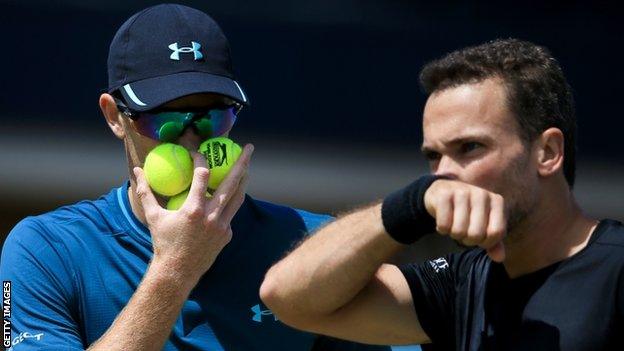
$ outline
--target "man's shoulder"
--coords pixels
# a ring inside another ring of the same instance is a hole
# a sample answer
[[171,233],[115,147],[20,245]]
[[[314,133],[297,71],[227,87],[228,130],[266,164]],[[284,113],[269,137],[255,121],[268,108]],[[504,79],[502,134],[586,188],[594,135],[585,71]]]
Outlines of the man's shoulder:
[[439,257],[426,260],[423,262],[407,264],[400,267],[404,275],[409,276],[416,274],[440,277],[445,277],[459,282],[469,278],[477,278],[482,277],[486,273],[491,261],[484,250],[480,248],[471,248],[458,252],[454,252]]
[[[447,262],[456,271],[461,270],[465,271],[472,270],[484,270],[492,262],[485,250],[479,247],[474,247],[472,248],[468,248],[462,251],[448,254],[441,258],[437,259],[438,261],[443,260]],[[433,260],[428,263],[432,265],[436,260]]]
[[106,195],[94,200],[82,200],[72,204],[64,205],[50,211],[36,215],[29,216],[24,218],[15,225],[7,237],[6,242],[15,241],[26,244],[27,243],[39,242],[43,240],[50,243],[56,243],[66,241],[68,237],[81,234],[84,230],[103,229],[105,228],[110,231],[112,218],[110,211],[110,205]]
[[624,277],[624,225],[620,222],[613,220],[601,220],[594,232],[590,240],[590,244],[583,250],[583,254],[579,255],[576,261],[599,266],[605,268],[610,272],[617,272]]
[[624,225],[620,222],[615,220],[607,219],[603,219],[598,225],[595,231],[594,235],[600,235],[595,239],[595,244],[602,246],[608,246],[612,247],[617,250],[624,250]]
[[332,216],[325,214],[318,213],[309,211],[286,205],[271,202],[254,198],[249,197],[249,199],[253,204],[257,208],[277,214],[294,211],[302,216],[311,217],[315,217],[329,219],[333,218]]
[[320,226],[334,218],[330,215],[313,212],[289,206],[265,201],[249,197],[248,199],[256,211],[266,218],[267,217],[275,218],[279,220],[290,219],[303,222],[307,228],[311,230]]

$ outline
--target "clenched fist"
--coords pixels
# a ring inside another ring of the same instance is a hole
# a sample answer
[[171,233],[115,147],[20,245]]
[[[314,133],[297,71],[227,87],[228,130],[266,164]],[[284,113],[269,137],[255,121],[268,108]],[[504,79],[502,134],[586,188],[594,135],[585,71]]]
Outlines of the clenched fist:
[[503,239],[506,232],[507,221],[504,200],[502,196],[478,187],[454,180],[439,179],[432,183],[425,193],[424,199],[426,210],[436,219],[436,231],[441,234],[448,234],[454,239],[468,246],[478,246],[485,249],[492,260],[502,262],[505,258],[505,252],[503,244]]

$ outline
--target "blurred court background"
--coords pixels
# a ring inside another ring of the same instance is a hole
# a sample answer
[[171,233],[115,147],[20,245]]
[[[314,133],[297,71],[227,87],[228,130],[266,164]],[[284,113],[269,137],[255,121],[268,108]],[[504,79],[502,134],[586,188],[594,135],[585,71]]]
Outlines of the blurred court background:
[[[624,177],[622,96],[622,15],[612,3],[597,1],[511,1],[504,4],[496,1],[321,0],[306,3],[282,0],[262,1],[201,1],[180,2],[208,12],[219,22],[230,40],[236,74],[253,104],[242,112],[232,134],[234,140],[256,143],[249,193],[256,197],[312,210],[334,213],[377,199],[426,171],[426,165],[419,153],[421,113],[425,99],[419,88],[416,76],[424,63],[451,50],[497,38],[516,37],[548,46],[559,60],[574,90],[578,109],[579,149],[577,197],[586,210],[596,216],[623,219]],[[157,1],[0,0],[1,71],[0,90],[0,148],[3,156],[0,165],[0,207],[0,241],[20,218],[85,198],[95,198],[125,181],[128,173],[122,144],[109,130],[96,104],[100,93],[107,85],[106,60],[109,44],[115,31],[131,14]]]
[[[425,98],[418,86],[417,76],[423,64],[452,50],[497,38],[516,37],[547,46],[557,56],[574,91],[577,105],[579,133],[576,196],[586,211],[597,217],[624,219],[624,177],[622,95],[622,14],[613,3],[602,1],[487,1],[341,0],[285,1],[196,0],[179,2],[208,12],[220,23],[230,41],[236,75],[253,104],[242,112],[231,136],[239,142],[253,142],[256,146],[249,193],[258,198],[316,211],[336,213],[377,199],[426,172],[425,160],[419,155],[421,114]],[[132,13],[157,1],[0,0],[1,75],[0,86],[0,149],[3,155],[0,164],[0,241],[23,216],[36,214],[86,198],[95,198],[128,179],[123,145],[109,130],[96,105],[100,92],[107,86],[106,65],[108,46],[117,29]],[[451,247],[446,241],[429,238],[408,255],[410,259],[435,256]]]

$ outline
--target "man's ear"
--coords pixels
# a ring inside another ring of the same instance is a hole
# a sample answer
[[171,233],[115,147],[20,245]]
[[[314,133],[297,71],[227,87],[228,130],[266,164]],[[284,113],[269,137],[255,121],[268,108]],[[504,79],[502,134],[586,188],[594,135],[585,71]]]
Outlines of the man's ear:
[[112,131],[118,138],[123,140],[125,136],[125,130],[123,125],[122,118],[118,110],[115,102],[113,98],[110,94],[105,93],[100,96],[99,101],[99,106],[105,118],[107,123]]
[[556,128],[550,128],[541,133],[537,141],[538,150],[537,151],[537,169],[540,176],[547,177],[551,176],[559,171],[563,169],[564,151],[564,136],[560,129]]

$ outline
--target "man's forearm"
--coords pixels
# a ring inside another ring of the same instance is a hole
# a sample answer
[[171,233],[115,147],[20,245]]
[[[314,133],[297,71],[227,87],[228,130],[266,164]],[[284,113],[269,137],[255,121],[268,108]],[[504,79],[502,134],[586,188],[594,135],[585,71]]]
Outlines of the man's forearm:
[[180,312],[183,305],[194,285],[194,281],[187,279],[176,273],[177,271],[163,262],[156,262],[152,261],[143,279],[132,297],[103,336],[88,348],[88,350],[122,350],[127,351],[162,350],[164,344],[170,335],[172,327]]
[[385,232],[381,218],[381,203],[373,206],[354,212],[331,223],[314,234],[288,256],[270,269],[261,288],[261,296],[267,305],[278,315],[325,315],[330,314],[351,301],[370,281],[381,265],[403,247]]

